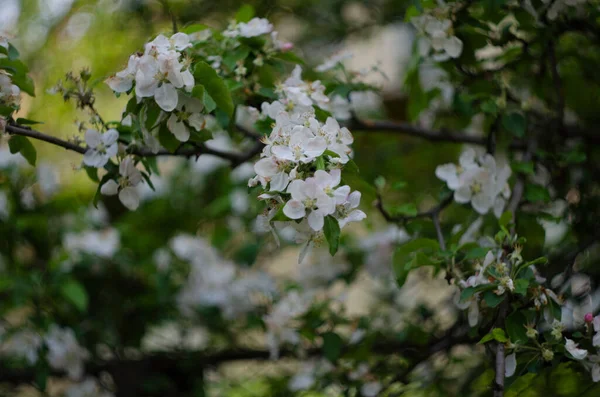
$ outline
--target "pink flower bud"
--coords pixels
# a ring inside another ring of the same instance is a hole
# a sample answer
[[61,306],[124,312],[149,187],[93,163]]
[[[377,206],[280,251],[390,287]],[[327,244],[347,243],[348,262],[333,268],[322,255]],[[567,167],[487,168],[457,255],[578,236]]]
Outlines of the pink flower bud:
[[584,317],[584,319],[586,323],[590,323],[593,322],[593,314],[591,313],[586,313]]
[[286,42],[281,45],[281,50],[284,51],[289,51],[293,49],[294,48],[294,44],[290,42]]

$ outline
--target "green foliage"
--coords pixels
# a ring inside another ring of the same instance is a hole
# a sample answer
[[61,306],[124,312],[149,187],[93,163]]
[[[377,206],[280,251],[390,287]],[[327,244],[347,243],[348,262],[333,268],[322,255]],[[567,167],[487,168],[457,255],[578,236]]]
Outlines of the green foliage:
[[332,256],[336,254],[339,246],[340,234],[341,233],[338,221],[333,216],[329,215],[324,218],[324,227],[323,229],[325,237],[329,245],[329,251]]
[[9,146],[11,154],[19,153],[33,166],[35,166],[37,158],[37,153],[35,148],[27,138],[23,136],[19,136],[15,135],[10,138],[9,142]]
[[222,79],[218,76],[216,72],[211,66],[204,62],[198,62],[194,71],[194,76],[197,82],[203,85],[206,91],[219,108],[229,116],[233,114],[234,107],[230,92]]

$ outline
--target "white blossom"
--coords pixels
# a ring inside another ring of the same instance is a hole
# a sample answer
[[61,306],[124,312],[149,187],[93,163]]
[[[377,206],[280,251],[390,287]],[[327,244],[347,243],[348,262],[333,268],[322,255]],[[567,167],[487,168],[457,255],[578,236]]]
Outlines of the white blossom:
[[27,360],[28,363],[32,365],[37,362],[39,355],[39,351],[42,345],[43,339],[37,332],[28,329],[24,329],[11,334],[10,336],[3,340],[0,344],[0,355],[21,357]]
[[188,141],[190,134],[190,127],[194,128],[197,131],[201,131],[205,125],[205,121],[204,117],[201,113],[203,109],[203,105],[201,101],[195,98],[188,96],[179,91],[179,97],[176,110],[172,112],[167,122],[167,126],[179,141],[184,142]]
[[117,156],[118,148],[118,140],[119,134],[117,130],[111,129],[102,134],[95,130],[88,129],[85,134],[85,138],[88,148],[83,157],[84,164],[93,167],[100,168],[104,167],[111,157]]
[[300,341],[300,337],[297,332],[291,325],[293,319],[305,313],[309,308],[312,300],[312,296],[308,294],[300,295],[297,290],[293,290],[275,304],[269,314],[265,315],[263,319],[267,327],[267,343],[269,347],[272,359],[278,358],[279,346],[282,343],[298,344]]
[[580,349],[578,348],[578,344],[574,342],[574,341],[567,338],[565,338],[566,344],[565,342],[565,347],[566,349],[572,357],[576,360],[582,360],[586,358],[588,354],[588,351],[584,349]]
[[61,328],[56,325],[52,325],[44,338],[48,350],[47,357],[48,362],[52,368],[66,371],[68,375],[71,379],[80,379],[84,372],[84,361],[89,358],[89,352],[78,343],[73,330],[66,328]]
[[239,33],[243,37],[253,37],[271,33],[273,29],[273,25],[265,18],[252,18],[249,22],[245,23],[243,22],[238,24]]
[[499,217],[504,207],[506,200],[510,195],[510,188],[507,182],[511,173],[510,166],[497,167],[494,157],[488,154],[477,157],[473,149],[469,149],[461,155],[458,166],[451,164],[440,165],[436,169],[436,176],[445,181],[450,189],[454,191],[454,200],[459,203],[470,203],[478,213],[485,214],[494,208],[494,213]]
[[419,43],[419,47],[421,55],[427,55],[431,52],[433,52],[432,58],[436,61],[445,61],[451,58],[458,58],[462,52],[463,44],[461,40],[452,34],[452,22],[448,19],[439,19],[431,15],[426,14],[418,16],[412,18],[411,21],[415,27],[421,39]]
[[142,176],[140,171],[136,168],[132,158],[127,157],[120,163],[119,170],[120,177],[118,179],[118,183],[111,179],[101,186],[101,193],[105,195],[114,195],[118,194],[119,199],[125,207],[131,210],[135,210],[139,205],[140,198],[138,191],[134,188],[141,182]]
[[67,251],[76,253],[80,252],[98,256],[104,258],[112,258],[120,247],[120,236],[118,231],[112,228],[108,228],[102,231],[88,230],[78,233],[67,233],[63,239],[63,243]]

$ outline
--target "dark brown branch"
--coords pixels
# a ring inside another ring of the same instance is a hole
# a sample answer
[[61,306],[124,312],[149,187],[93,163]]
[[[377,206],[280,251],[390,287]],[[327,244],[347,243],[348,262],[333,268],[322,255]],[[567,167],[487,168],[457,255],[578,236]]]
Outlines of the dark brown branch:
[[[184,367],[198,369],[236,361],[266,361],[270,359],[269,350],[241,348],[212,353],[203,351],[154,353],[137,359],[116,359],[91,362],[86,365],[86,374],[97,375],[105,370],[115,377],[118,389],[120,374],[126,374],[148,375],[159,373],[169,373],[175,369],[180,369]],[[391,352],[395,352],[413,361],[410,370],[436,353],[461,344],[472,343],[474,340],[468,336],[465,329],[455,325],[438,338],[434,338],[425,345],[408,342],[400,342],[396,339],[380,339],[371,348],[372,353],[387,355]],[[15,385],[34,382],[35,377],[34,369],[15,369],[4,367],[0,364],[0,383],[6,383]],[[317,357],[323,354],[322,347],[314,347],[307,350],[301,356],[295,351],[283,348],[280,353],[281,358]],[[54,371],[52,376],[63,377],[65,373]],[[351,346],[346,346],[341,353],[348,352]]]
[[[445,142],[465,144],[472,144],[486,147],[489,144],[487,138],[483,137],[470,136],[463,133],[454,132],[445,130],[432,130],[416,126],[412,124],[403,122],[391,121],[355,120],[348,126],[353,132],[366,131],[383,131],[399,133],[421,138],[434,142]],[[513,141],[510,145],[510,149],[522,150],[526,147],[525,143],[521,141]]]
[[44,134],[40,132],[23,127],[19,125],[8,125],[6,128],[6,132],[11,135],[19,135],[46,142],[81,154],[85,153],[87,149],[81,146],[74,143],[70,142],[48,135]]
[[[178,149],[173,153],[163,149],[154,154],[149,148],[132,148],[129,153],[144,157],[167,156],[177,156],[190,157],[199,156],[203,154],[210,154],[230,161],[233,167],[250,160],[262,150],[263,144],[257,141],[254,146],[246,153],[227,152],[209,148],[201,144],[191,148],[182,148]],[[6,132],[11,135],[19,135],[42,141],[82,154],[86,152],[87,148],[65,140],[58,138],[15,124],[11,124],[6,127]],[[241,131],[247,134],[243,128],[237,128]]]
[[436,206],[426,211],[418,213],[412,216],[395,216],[391,214],[385,209],[382,198],[380,194],[378,194],[376,203],[376,207],[382,215],[386,221],[396,223],[404,223],[410,220],[421,218],[432,218],[437,215],[453,201],[453,196],[451,195],[446,198]]

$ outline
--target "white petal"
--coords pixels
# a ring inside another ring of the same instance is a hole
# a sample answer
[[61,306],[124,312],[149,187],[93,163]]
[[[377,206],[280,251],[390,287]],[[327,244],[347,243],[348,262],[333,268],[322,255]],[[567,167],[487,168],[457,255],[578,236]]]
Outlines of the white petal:
[[474,209],[480,214],[485,214],[489,211],[493,204],[492,197],[484,192],[482,192],[477,194],[472,198],[471,203]]
[[179,121],[176,115],[172,113],[167,122],[167,126],[176,138],[181,142],[187,142],[190,136],[190,132],[189,130],[183,121]]
[[262,177],[271,177],[277,174],[279,171],[277,163],[271,158],[265,158],[258,161],[254,166],[254,170],[256,174]]
[[453,190],[458,189],[458,182],[457,169],[455,164],[450,163],[448,164],[444,164],[437,167],[435,171],[435,175],[440,179],[447,182],[449,188]]
[[270,191],[277,191],[282,192],[286,189],[289,182],[289,178],[288,174],[284,172],[280,172],[273,177],[270,182]]
[[516,355],[517,354],[513,353],[507,356],[506,355],[505,364],[505,375],[506,377],[510,377],[514,375],[516,369],[517,363],[516,359]]
[[600,381],[600,364],[596,363],[592,368],[591,372],[593,381],[596,382]]
[[119,134],[117,130],[113,129],[110,129],[104,133],[102,137],[104,144],[107,146],[114,144],[118,139],[119,138]]
[[164,111],[169,112],[173,111],[176,107],[178,102],[178,96],[176,88],[172,85],[167,83],[163,83],[160,87],[157,88],[154,94],[156,102]]
[[131,210],[136,210],[139,205],[139,195],[136,189],[132,187],[126,187],[120,191],[118,196],[120,200],[124,206]]
[[318,231],[322,229],[324,225],[324,216],[318,211],[313,211],[309,214],[308,219],[308,223],[311,228],[315,231]]
[[92,148],[96,148],[101,142],[102,144],[102,135],[97,131],[90,129],[88,129],[85,134],[85,140],[87,145]]
[[104,195],[109,195],[107,196],[116,195],[118,192],[118,184],[112,179],[108,181],[101,187],[101,193]]
[[469,186],[465,186],[463,185],[456,189],[454,193],[454,200],[457,202],[462,204],[467,203],[471,200],[471,190]]
[[83,162],[88,166],[92,167],[101,168],[107,163],[108,159],[106,156],[104,156],[94,149],[88,149],[85,153],[83,157]]
[[206,122],[202,114],[198,113],[193,113],[188,119],[188,124],[192,127],[198,131],[201,131],[204,127],[206,123]]
[[297,200],[289,200],[283,208],[283,212],[288,218],[293,219],[299,219],[304,217],[306,212],[305,208],[303,203]]
[[133,80],[129,77],[124,77],[112,76],[105,80],[105,83],[114,91],[118,93],[122,93],[128,91],[132,88]]
[[453,58],[455,58],[459,57],[462,52],[463,46],[463,45],[462,41],[455,36],[453,36],[444,41],[444,49],[449,56]]
[[342,204],[346,202],[349,197],[350,192],[350,188],[348,185],[344,185],[344,186],[337,188],[334,193],[334,196],[336,204]]

